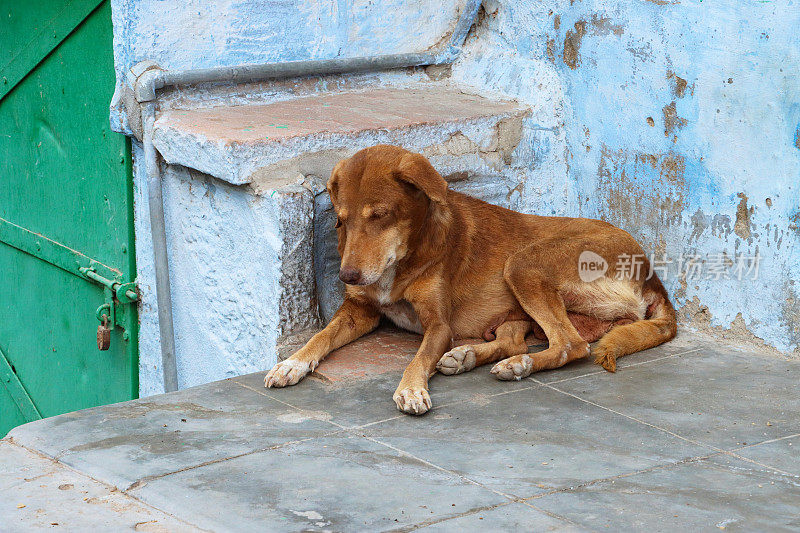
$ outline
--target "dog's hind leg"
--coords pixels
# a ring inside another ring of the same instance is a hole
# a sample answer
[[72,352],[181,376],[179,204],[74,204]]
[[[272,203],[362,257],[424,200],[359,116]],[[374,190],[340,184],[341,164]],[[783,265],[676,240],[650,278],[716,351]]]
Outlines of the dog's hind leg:
[[541,262],[537,260],[537,247],[530,247],[509,258],[505,265],[504,276],[507,283],[525,312],[539,324],[548,339],[549,346],[546,350],[533,354],[526,353],[512,356],[497,363],[491,371],[499,379],[506,380],[521,379],[536,371],[560,367],[571,361],[588,356],[590,352],[589,344],[582,338],[570,320],[562,297],[547,275],[533,266],[547,261],[543,256]]
[[453,375],[462,373],[485,364],[495,362],[510,356],[527,353],[528,347],[525,341],[525,335],[531,330],[532,322],[525,320],[505,322],[496,328],[496,340],[489,342],[472,345],[464,345],[456,347],[444,354],[437,364],[436,370],[440,373],[446,375]]
[[603,336],[594,351],[595,363],[599,364],[609,372],[616,372],[616,358],[659,345],[672,339],[677,333],[676,313],[663,286],[658,277],[654,276],[645,282],[644,289],[644,298],[649,307],[646,319],[616,326]]

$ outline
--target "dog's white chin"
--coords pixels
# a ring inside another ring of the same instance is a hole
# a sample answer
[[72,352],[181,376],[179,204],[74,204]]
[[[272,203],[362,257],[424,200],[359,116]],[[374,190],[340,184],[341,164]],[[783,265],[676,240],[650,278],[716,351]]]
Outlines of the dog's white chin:
[[383,270],[382,272],[370,274],[368,277],[364,277],[357,285],[362,286],[367,286],[372,285],[380,281],[383,274]]
[[363,276],[361,282],[357,285],[366,286],[372,285],[381,282],[385,275],[391,273],[392,281],[394,277],[394,266],[397,260],[395,255],[391,255],[386,261],[382,270],[370,273],[369,276]]

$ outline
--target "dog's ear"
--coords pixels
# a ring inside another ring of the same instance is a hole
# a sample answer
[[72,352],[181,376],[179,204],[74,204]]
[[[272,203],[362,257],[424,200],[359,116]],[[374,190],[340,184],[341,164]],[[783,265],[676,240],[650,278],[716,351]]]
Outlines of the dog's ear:
[[447,187],[447,183],[424,156],[416,153],[408,153],[403,155],[398,165],[396,173],[396,178],[413,186],[421,191],[431,200],[436,203],[442,205],[446,205]]
[[331,173],[331,175],[326,185],[326,188],[333,204],[335,207],[337,205],[339,184],[338,185],[339,177],[339,173],[342,168],[347,160],[348,159],[342,159],[336,164]]

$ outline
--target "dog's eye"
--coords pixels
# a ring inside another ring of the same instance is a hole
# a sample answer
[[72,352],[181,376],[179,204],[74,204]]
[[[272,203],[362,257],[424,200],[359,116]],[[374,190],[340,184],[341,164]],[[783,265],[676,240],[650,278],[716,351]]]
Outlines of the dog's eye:
[[370,219],[375,220],[380,220],[385,218],[390,214],[386,211],[375,211],[370,215]]
[[341,227],[342,223],[340,218],[338,217],[337,216],[336,222],[334,226],[336,228],[337,228]]

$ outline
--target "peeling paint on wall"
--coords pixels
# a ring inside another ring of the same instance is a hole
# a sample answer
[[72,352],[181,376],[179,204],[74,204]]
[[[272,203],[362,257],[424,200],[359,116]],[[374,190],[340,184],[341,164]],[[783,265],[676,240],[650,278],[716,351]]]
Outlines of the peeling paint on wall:
[[736,220],[734,226],[734,232],[740,237],[745,240],[750,239],[751,235],[750,226],[750,218],[754,211],[754,207],[748,208],[747,202],[748,200],[747,196],[743,193],[739,193],[737,196],[741,199],[737,207],[736,214]]
[[672,135],[687,124],[687,119],[678,116],[676,108],[676,102],[672,101],[670,104],[666,105],[662,108],[664,125],[664,133],[665,137]]
[[[741,256],[760,256],[758,280],[714,279],[683,280],[674,274],[664,281],[679,308],[690,305],[682,316],[684,325],[702,324],[704,313],[689,312],[695,300],[707,308],[708,323],[715,331],[755,338],[786,353],[799,354],[796,313],[784,311],[797,303],[786,282],[800,283],[800,85],[796,27],[800,27],[800,12],[790,0],[753,4],[655,0],[639,3],[604,0],[553,1],[546,12],[521,0],[505,0],[477,32],[478,41],[468,43],[467,54],[454,69],[454,77],[477,81],[482,90],[522,95],[543,111],[548,106],[524,89],[534,73],[548,72],[547,83],[560,90],[547,94],[564,138],[564,166],[570,186],[566,213],[607,219],[633,234],[648,251],[675,257],[696,254],[706,259],[720,255],[730,262]],[[471,46],[484,53],[493,46],[491,71],[469,52]],[[487,75],[473,75],[482,68]]]
[[582,39],[585,33],[586,25],[585,21],[580,20],[574,23],[574,31],[568,30],[564,39],[563,56],[563,60],[572,70],[576,69],[579,63],[580,59],[579,53]]
[[613,23],[610,17],[602,15],[600,15],[596,14],[592,14],[590,22],[595,35],[607,35],[610,33],[619,36],[623,35],[624,31],[624,25],[617,23]]
[[672,90],[675,97],[679,98],[683,98],[686,91],[687,85],[687,81],[674,73],[669,69],[667,72],[667,79],[671,81],[672,86]]
[[[655,237],[660,234],[665,226],[678,223],[684,208],[687,186],[684,180],[685,166],[683,158],[676,153],[653,154],[637,153],[630,155],[621,150],[613,151],[603,144],[597,174],[598,195],[595,199],[598,203],[599,215],[604,219],[623,227],[635,227],[647,232]],[[652,187],[653,182],[659,183],[659,188],[654,191]],[[657,239],[653,242],[658,245]]]
[[711,313],[708,307],[700,303],[699,298],[695,296],[692,300],[681,307],[678,311],[679,319],[683,322],[691,325],[692,329],[704,333],[709,334],[741,347],[747,347],[769,352],[778,355],[785,355],[767,342],[753,333],[744,318],[742,312],[738,312],[733,320],[728,325],[717,325],[713,323]]

